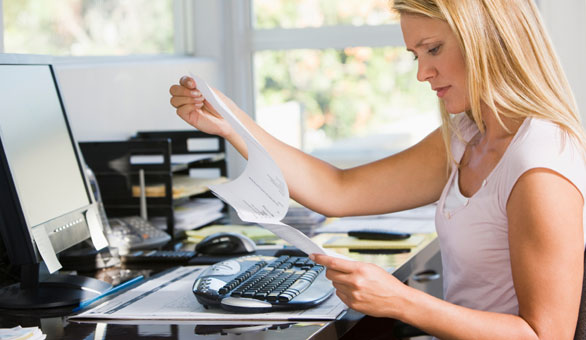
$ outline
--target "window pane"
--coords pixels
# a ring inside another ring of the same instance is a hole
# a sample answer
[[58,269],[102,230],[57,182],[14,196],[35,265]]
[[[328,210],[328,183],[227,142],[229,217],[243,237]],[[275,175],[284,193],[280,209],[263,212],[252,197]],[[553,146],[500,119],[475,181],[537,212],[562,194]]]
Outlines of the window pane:
[[397,21],[391,14],[388,0],[254,0],[253,3],[255,28],[263,29],[280,27],[284,28],[298,28],[340,25],[356,25],[354,26],[389,24]]
[[174,48],[173,31],[173,0],[68,0],[50,1],[28,0],[3,0],[5,53],[22,53],[81,56],[86,55],[115,55],[172,53]]
[[437,98],[427,83],[422,83],[416,80],[417,65],[410,54],[402,47],[369,48],[365,46],[347,49],[264,51],[255,53],[256,119],[260,124],[283,141],[343,167],[380,158],[410,146],[439,126],[440,120]]

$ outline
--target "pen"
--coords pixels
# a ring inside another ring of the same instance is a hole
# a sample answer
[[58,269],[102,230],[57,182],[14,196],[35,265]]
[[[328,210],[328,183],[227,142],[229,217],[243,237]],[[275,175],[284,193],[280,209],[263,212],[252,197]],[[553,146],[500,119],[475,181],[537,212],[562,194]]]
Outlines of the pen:
[[144,275],[139,275],[139,276],[113,287],[99,295],[90,299],[80,302],[79,306],[73,309],[73,312],[76,312],[88,306],[98,300],[112,294],[117,292],[138,282],[144,279]]

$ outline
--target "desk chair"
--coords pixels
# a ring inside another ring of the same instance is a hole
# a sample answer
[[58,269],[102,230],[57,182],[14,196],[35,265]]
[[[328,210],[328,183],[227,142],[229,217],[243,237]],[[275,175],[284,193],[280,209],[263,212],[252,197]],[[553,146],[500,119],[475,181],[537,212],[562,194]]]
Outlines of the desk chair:
[[580,304],[578,320],[574,338],[574,340],[586,340],[586,251],[584,257],[584,261],[585,265],[583,281],[582,286],[582,291]]

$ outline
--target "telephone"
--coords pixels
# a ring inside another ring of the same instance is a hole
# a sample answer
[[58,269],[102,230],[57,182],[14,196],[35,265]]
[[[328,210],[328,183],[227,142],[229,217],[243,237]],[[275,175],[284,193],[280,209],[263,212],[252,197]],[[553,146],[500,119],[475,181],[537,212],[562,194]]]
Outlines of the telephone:
[[123,253],[130,250],[147,249],[155,249],[161,247],[171,240],[170,235],[163,231],[157,228],[147,220],[137,216],[128,216],[130,217],[112,218],[109,219],[110,230],[107,235],[110,245],[117,248]]
[[[104,227],[104,231],[111,247],[118,248],[119,255],[125,255],[129,250],[148,249],[155,249],[161,247],[171,240],[170,235],[151,224],[146,218],[146,203],[143,196],[141,200],[141,213],[144,213],[145,217],[134,216],[115,218],[108,218],[103,205],[99,188],[95,175],[91,169],[86,165],[86,173],[91,187],[94,200],[97,202],[100,217]],[[145,175],[141,172],[141,184]],[[144,187],[143,183],[140,187]]]

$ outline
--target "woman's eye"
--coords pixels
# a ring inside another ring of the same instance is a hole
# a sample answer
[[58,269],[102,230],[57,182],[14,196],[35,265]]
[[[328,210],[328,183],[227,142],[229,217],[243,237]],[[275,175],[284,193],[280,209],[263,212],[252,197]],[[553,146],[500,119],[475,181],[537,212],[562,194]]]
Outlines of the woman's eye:
[[413,55],[413,60],[416,61],[418,60],[418,56],[417,55]]
[[439,52],[441,45],[439,45],[435,47],[427,51],[432,55],[436,55]]

